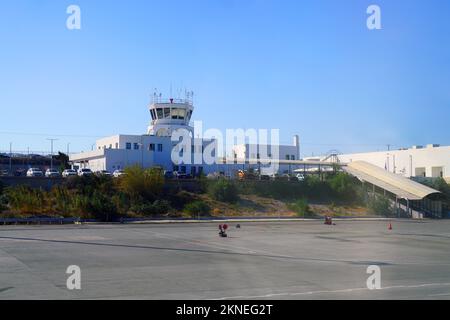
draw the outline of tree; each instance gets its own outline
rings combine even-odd
[[[153,201],[161,194],[164,182],[164,178],[162,170],[159,168],[142,169],[138,164],[125,169],[125,174],[120,178],[119,185],[123,192],[129,195],[132,201],[139,201],[143,199],[149,201]]]
[[[69,156],[64,153],[60,152],[57,153],[59,154],[53,157],[56,160],[60,162],[60,169],[62,169],[61,171],[65,170],[70,168],[69,161]]]
[[[357,185],[354,178],[347,174],[342,172],[339,172],[331,177],[328,181],[331,188],[336,195],[341,199],[345,201],[349,201],[356,200],[357,196]]]
[[[215,181],[210,185],[209,192],[211,196],[212,197],[216,200],[224,202],[234,203],[235,202],[239,199],[238,192],[237,188],[233,182],[225,179],[218,179],[220,180]]]

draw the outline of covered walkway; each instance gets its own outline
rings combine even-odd
[[[396,174],[387,171],[379,167],[364,161],[353,161],[342,167],[344,171],[356,177],[364,183],[368,183],[372,185],[374,193],[376,188],[383,190],[384,194],[389,193],[395,197],[395,203],[397,210],[404,209],[411,217],[415,213],[425,213],[426,215],[437,216],[442,214],[442,204],[440,200],[442,195],[439,191]]]

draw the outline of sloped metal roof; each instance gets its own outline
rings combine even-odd
[[[379,167],[364,161],[354,161],[347,164],[343,169],[363,181],[366,181],[390,192],[400,198],[412,200],[421,200],[431,194],[440,193],[439,191],[421,184],[399,175],[387,171]]]

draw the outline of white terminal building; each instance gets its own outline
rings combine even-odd
[[[338,161],[342,163],[350,163],[356,161],[364,161],[372,164],[384,169],[389,172],[408,178],[443,178],[450,184],[450,146],[441,146],[437,144],[429,144],[425,146],[416,145],[409,148],[403,148],[395,150],[347,154],[341,154],[337,155]],[[325,156],[320,157],[310,157],[304,159],[308,160],[324,161]]]
[[[218,154],[218,141],[214,139],[195,138],[193,125],[191,123],[191,119],[194,109],[192,98],[192,94],[187,94],[185,99],[163,99],[155,94],[149,108],[151,120],[146,134],[136,135],[118,135],[97,139],[94,150],[70,155],[70,160],[75,168],[89,168],[94,172],[104,170],[111,171],[120,170],[133,165],[138,165],[146,168],[156,166],[161,167],[165,170],[186,173],[195,176],[200,174],[221,173],[233,175],[236,170],[249,168],[243,162],[247,159],[267,158],[275,160],[281,159],[288,160],[299,160],[299,137],[295,135],[293,145],[269,145],[245,143],[233,146],[230,154]],[[178,141],[172,141],[172,137],[180,128],[189,132],[191,139],[190,143],[191,161],[172,161],[172,154],[173,150],[180,153],[186,152],[186,150],[177,150]],[[199,161],[193,157],[196,152],[201,154],[208,146],[211,151],[211,156],[215,158],[214,163],[206,163],[203,158]],[[282,173],[292,169],[290,165],[281,165],[274,173]],[[223,146],[222,151],[228,148]]]
[[[234,145],[228,154],[219,154],[218,141],[214,139],[194,138],[194,130],[191,120],[194,109],[192,94],[186,94],[186,99],[162,99],[160,95],[155,94],[149,108],[151,120],[146,134],[136,135],[117,135],[96,140],[95,150],[70,155],[70,160],[74,167],[89,168],[93,171],[107,170],[111,172],[135,165],[139,165],[145,168],[158,166],[168,171],[175,171],[193,175],[213,173],[224,173],[232,176],[237,169],[262,168],[256,164],[248,164],[250,159],[260,159],[279,160],[279,165],[274,173],[290,173],[297,169],[305,169],[305,162],[308,163],[308,170],[314,170],[314,161],[323,162],[337,161],[343,164],[355,161],[365,161],[389,172],[409,178],[415,177],[432,178],[441,177],[450,182],[450,146],[441,146],[433,144],[396,150],[350,154],[328,155],[320,157],[309,157],[300,161],[300,144],[298,136],[294,136],[292,145],[270,145],[266,143],[242,143]],[[191,161],[172,161],[172,152],[186,152],[178,149],[177,142],[172,140],[172,135],[179,129],[184,129],[190,133]],[[217,160],[212,163],[207,163],[201,159],[194,160],[194,152],[201,153],[207,148],[214,151],[210,154]]]

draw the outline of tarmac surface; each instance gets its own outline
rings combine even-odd
[[[219,238],[217,223],[195,223],[115,225],[15,226],[0,226],[0,299],[450,299],[450,220],[432,221],[393,220],[393,230],[387,230],[388,221],[336,221],[336,225],[328,226],[319,221],[283,222],[241,222],[241,229],[236,228],[236,222],[230,223],[229,238]],[[69,290],[65,284],[69,276],[66,271],[71,264],[81,268],[81,290]],[[369,276],[366,269],[372,264],[380,267],[381,289],[369,290],[366,283]]]

